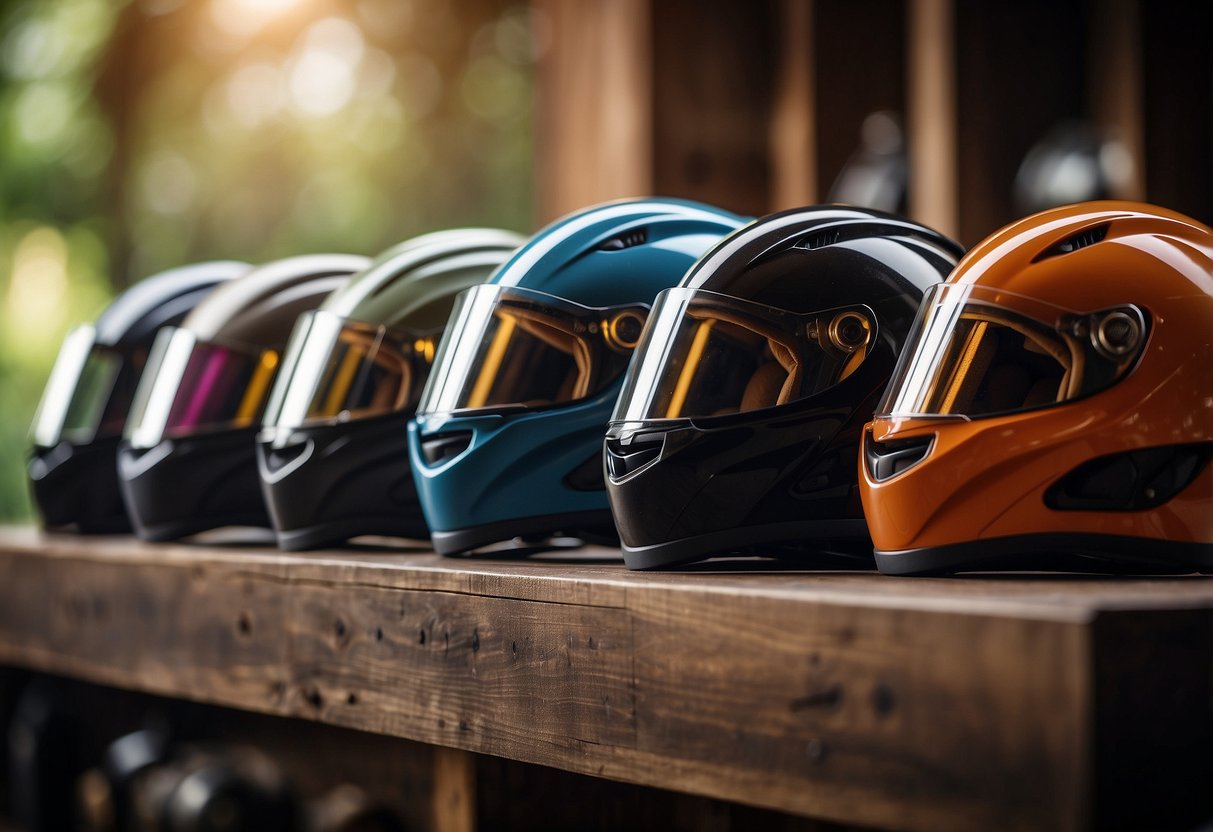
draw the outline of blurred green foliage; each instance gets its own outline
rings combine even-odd
[[[457,225],[495,225],[526,231],[532,227],[532,71],[538,44],[527,9],[513,0],[28,0],[0,4],[0,521],[23,519],[31,513],[23,475],[27,428],[59,343],[68,326],[94,317],[116,291],[157,270],[201,259],[236,258],[256,262],[309,251],[332,250],[371,254],[418,233]]]

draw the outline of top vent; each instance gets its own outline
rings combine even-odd
[[[837,229],[827,229],[829,230],[820,231],[810,235],[800,242],[797,248],[808,250],[813,250],[833,245],[839,242],[841,238],[841,232]]]
[[[640,228],[620,235],[607,240],[601,244],[598,248],[603,251],[617,251],[643,244],[647,241],[647,229]]]
[[[1095,244],[1102,241],[1106,238],[1109,228],[1106,224],[1087,229],[1063,240],[1043,252],[1037,259],[1041,259],[1070,253]]]

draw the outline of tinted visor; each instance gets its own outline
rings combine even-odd
[[[50,448],[62,440],[80,444],[121,435],[144,358],[143,352],[113,348],[96,344],[94,328],[90,324],[75,328],[65,337],[36,413],[32,429],[34,445]]]
[[[1129,372],[1141,354],[1148,336],[1148,320],[1141,310],[1131,305],[1078,314],[1034,299],[977,286],[940,284],[928,291],[877,416],[944,416],[968,418],[1010,413],[1070,401],[1106,388]]]
[[[493,284],[473,287],[458,297],[435,359],[434,367],[417,408],[419,414],[515,407],[537,408],[584,399],[605,390],[620,377],[640,336],[649,308],[640,304],[592,309],[542,292]]]
[[[346,320],[325,310],[302,314],[291,337],[265,413],[263,438],[288,439],[292,428],[336,423],[397,411],[406,411],[414,404],[435,352],[434,336],[390,331],[385,327]]]
[[[868,306],[859,305],[801,314],[704,290],[677,288],[660,293],[640,347],[637,361],[630,370],[611,422],[626,422],[728,415],[790,403],[819,393],[850,375],[863,363],[877,336],[875,315]]]
[[[126,435],[135,448],[152,448],[163,439],[181,437],[219,429],[248,427],[258,422],[279,362],[277,350],[227,346],[202,342],[190,331],[168,327],[158,333],[150,354],[147,368],[140,381],[127,425]]]

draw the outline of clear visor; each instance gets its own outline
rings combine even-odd
[[[65,337],[36,412],[31,433],[35,445],[49,449],[62,440],[80,444],[121,435],[142,361],[143,355],[96,345],[94,328],[89,324],[73,328]]]
[[[135,448],[151,448],[164,439],[177,438],[219,429],[248,427],[258,422],[279,362],[279,353],[272,349],[237,348],[199,341],[191,331],[169,327],[158,332],[149,357],[147,368],[140,379],[125,434]]]
[[[302,314],[290,339],[264,415],[265,437],[285,441],[293,428],[316,425],[326,425],[408,409],[414,403],[434,355],[435,336],[389,332],[386,327],[349,321],[324,310]]]
[[[621,376],[641,333],[649,310],[644,304],[593,309],[533,290],[487,284],[471,288],[458,297],[435,359],[434,367],[418,405],[418,414],[519,407],[537,408],[584,399],[605,390]]]
[[[935,416],[970,418],[1009,413],[1066,402],[1105,389],[1128,373],[1140,356],[1148,336],[1148,319],[1138,307],[1129,305],[1085,313],[1072,312],[1035,299],[981,287],[959,284],[939,284],[928,291],[877,415],[882,417]]]
[[[870,307],[858,305],[800,314],[704,290],[677,288],[660,293],[641,343],[638,359],[628,374],[611,422],[628,422],[730,415],[790,403],[816,394],[840,382],[856,370],[867,356],[877,336],[876,318]]]

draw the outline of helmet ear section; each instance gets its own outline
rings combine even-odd
[[[1137,511],[1155,508],[1169,501],[1194,481],[1213,459],[1213,442],[1164,446],[1097,457],[1080,465],[1058,480],[1045,494],[1045,506],[1057,511]]]

